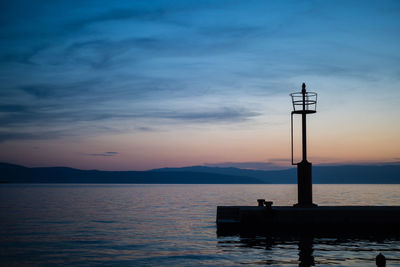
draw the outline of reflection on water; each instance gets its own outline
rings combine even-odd
[[[256,199],[263,198],[274,201],[274,205],[289,205],[296,202],[296,185],[0,185],[0,265],[86,265],[103,264],[107,265],[164,266],[168,265],[195,266],[202,265],[217,266],[260,265],[287,266],[298,266],[302,264],[321,266],[375,266],[375,257],[380,251],[386,256],[388,266],[400,266],[400,241],[391,239],[373,240],[346,238],[277,239],[277,238],[233,236],[217,237],[215,219],[217,205],[256,205]],[[314,199],[319,205],[400,205],[400,185],[316,185]]]
[[[217,243],[221,250],[230,251],[231,248],[238,249],[249,248],[253,250],[264,251],[264,259],[251,257],[240,263],[248,265],[257,264],[279,266],[329,266],[333,265],[342,266],[374,266],[375,258],[379,252],[383,253],[390,264],[387,266],[399,266],[400,262],[399,254],[400,252],[399,239],[387,238],[378,240],[374,239],[342,238],[318,238],[307,236],[303,236],[294,238],[286,237],[249,237],[231,238],[221,237]]]
[[[305,267],[309,266],[313,266],[315,265],[313,253],[313,238],[309,236],[304,236],[306,237],[300,238],[298,245],[299,255],[299,266]]]

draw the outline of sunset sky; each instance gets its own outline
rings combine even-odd
[[[307,83],[307,89],[318,93],[317,113],[309,116],[309,160],[316,164],[400,162],[400,1],[260,1],[186,0],[144,1],[14,1],[0,2],[0,161],[31,166],[65,166],[86,169],[123,170],[143,170],[155,168],[196,165],[231,166],[246,168],[273,169],[277,166],[290,166],[290,93],[300,90],[302,82]],[[300,157],[297,135],[296,158]],[[297,120],[296,131],[300,130]]]

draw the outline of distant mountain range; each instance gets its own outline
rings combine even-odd
[[[297,173],[296,168],[292,168],[284,170],[267,171],[216,167],[197,166],[178,168],[167,168],[144,171],[114,171],[82,170],[64,167],[50,167],[30,168],[18,165],[4,163],[0,163],[0,181],[3,183],[146,183],[150,184],[154,183],[165,184],[293,184],[297,183]],[[351,165],[329,166],[317,166],[313,166],[313,183],[318,184],[400,184],[400,165]]]

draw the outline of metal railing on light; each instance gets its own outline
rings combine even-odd
[[[303,93],[301,92],[294,92],[296,93],[291,93],[293,109],[292,113],[301,114],[305,111],[305,113],[314,113],[316,112],[317,98],[317,93],[313,92],[305,92],[304,99],[303,98]]]

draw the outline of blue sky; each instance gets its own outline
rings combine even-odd
[[[84,168],[133,169],[204,164],[262,162],[269,164],[276,159],[288,160],[289,93],[299,90],[302,82],[306,82],[309,89],[319,93],[318,113],[311,120],[310,136],[314,162],[398,161],[400,148],[396,138],[400,133],[398,124],[400,67],[400,2],[396,1],[82,1],[2,1],[1,6],[0,29],[0,120],[0,160],[33,166],[62,165]]]

